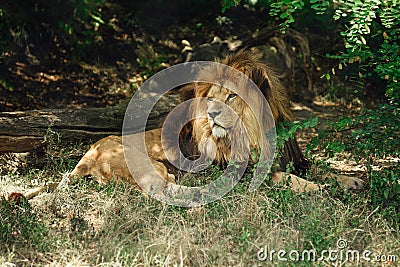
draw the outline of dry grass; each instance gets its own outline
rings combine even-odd
[[[61,186],[52,192],[44,192],[29,202],[33,213],[27,214],[23,211],[15,213],[8,202],[2,201],[2,227],[7,230],[6,223],[14,223],[5,220],[7,211],[11,214],[11,220],[20,216],[35,217],[38,221],[21,220],[7,237],[5,231],[0,248],[0,265],[9,266],[31,265],[58,266],[259,266],[285,266],[290,265],[297,266],[297,262],[259,261],[256,253],[262,248],[292,250],[314,249],[319,252],[330,248],[335,249],[337,239],[344,238],[348,243],[348,248],[362,251],[368,249],[376,254],[395,255],[399,261],[400,249],[400,240],[398,230],[392,225],[376,210],[371,210],[366,192],[359,193],[324,191],[311,194],[298,194],[282,187],[278,188],[264,185],[253,193],[247,191],[248,182],[241,183],[225,197],[218,201],[199,208],[190,209],[168,206],[141,194],[129,185],[113,184],[101,185],[88,181],[81,181],[77,184]],[[53,172],[46,168],[42,170],[33,170],[22,176],[16,171],[1,174],[0,191],[3,196],[13,191],[22,191],[36,185],[36,180],[59,180],[60,174],[48,175]],[[342,262],[330,262],[326,260],[321,262],[302,262],[304,266],[341,266]],[[32,236],[23,234],[29,228],[39,234]],[[66,170],[74,163],[72,161],[58,168]],[[351,262],[347,264],[356,266],[357,262]],[[373,263],[363,262],[365,267]]]

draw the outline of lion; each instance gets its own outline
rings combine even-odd
[[[231,135],[238,124],[238,118],[248,136],[243,154],[249,151],[258,151],[262,145],[262,130],[257,125],[256,117],[250,109],[263,110],[260,99],[256,97],[253,91],[245,87],[242,93],[247,97],[254,98],[255,107],[251,107],[236,93],[224,86],[203,82],[198,82],[184,88],[183,93],[191,98],[207,98],[207,105],[192,104],[187,112],[196,115],[201,114],[200,118],[192,120],[183,127],[179,134],[180,147],[184,149],[185,156],[197,156],[202,154],[213,160],[214,164],[225,166],[232,158]],[[153,169],[139,170],[139,177],[133,177],[125,159],[122,137],[110,136],[102,139],[93,144],[75,167],[70,175],[71,181],[81,177],[90,175],[96,177],[98,181],[104,183],[114,178],[135,183],[142,189],[147,190],[155,186],[159,188],[160,192],[171,183],[175,183],[176,171],[166,155],[176,155],[176,148],[162,147],[162,127],[142,133],[133,134],[129,137],[134,150],[134,143],[141,138],[145,138],[145,146]],[[267,101],[270,107],[275,125],[285,122],[293,121],[294,117],[290,109],[290,103],[288,94],[271,67],[259,61],[257,55],[252,52],[242,50],[216,61],[241,72],[253,81]],[[324,186],[301,178],[310,168],[310,161],[303,155],[295,138],[285,141],[283,149],[277,157],[277,166],[272,169],[271,182],[276,183],[287,182],[293,190],[299,192],[320,190]],[[321,178],[336,178],[345,189],[363,189],[364,182],[360,179],[343,175],[328,174]],[[204,71],[199,74],[199,78],[223,79],[224,73],[216,71],[211,72]],[[127,160],[132,162],[139,161],[143,155],[133,156]],[[286,172],[287,166],[292,163],[293,169],[290,173]],[[248,159],[250,155],[242,155],[240,151],[238,158]],[[136,162],[137,169],[141,169],[141,162]]]

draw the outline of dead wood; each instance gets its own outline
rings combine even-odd
[[[11,112],[4,112],[0,113],[0,153],[9,152],[28,152],[45,146],[50,142],[64,143],[75,142],[92,143],[106,136],[113,135],[121,135],[121,131],[124,117],[128,104],[127,102],[117,106],[101,108],[63,109],[35,110],[31,111]],[[180,97],[176,95],[168,95],[162,97],[152,111],[147,121],[147,129],[153,129],[159,126],[168,113],[178,104],[181,102]],[[131,111],[139,115],[141,106],[133,107]],[[129,131],[133,133],[140,129],[133,128]]]

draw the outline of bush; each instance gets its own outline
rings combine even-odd
[[[32,53],[36,56],[44,53],[43,57],[51,56],[49,52],[63,53],[63,50],[74,50],[78,52],[85,48],[99,38],[99,27],[104,23],[101,12],[101,8],[104,4],[103,0],[80,0],[76,1],[27,1],[19,3],[10,3],[6,5],[0,5],[0,31],[2,38],[0,41],[0,48],[3,52],[2,59],[5,51],[9,57],[18,50],[24,53]]]
[[[299,11],[308,8],[314,11],[313,17],[316,21],[319,15],[332,14],[333,19],[345,29],[339,34],[343,37],[345,44],[344,50],[337,55],[328,55],[328,57],[339,59],[338,69],[348,65],[356,65],[358,72],[354,78],[362,82],[365,78],[373,76],[373,72],[384,82],[386,89],[386,96],[390,99],[391,103],[399,101],[400,95],[400,86],[398,82],[400,79],[400,69],[398,68],[400,61],[400,47],[398,43],[398,39],[400,35],[400,29],[396,27],[396,22],[400,20],[400,8],[396,1],[390,1],[368,0],[364,1],[354,0],[346,1],[316,0],[303,1],[301,0],[290,1],[286,0],[279,1],[261,0],[262,6],[269,8],[269,15],[273,16],[280,22],[281,30],[283,31],[297,20],[302,20],[304,16],[298,17]],[[239,4],[241,0],[224,0],[223,10]]]
[[[400,141],[398,137],[400,132],[400,47],[399,43],[400,29],[397,24],[400,19],[400,5],[395,1],[364,0],[337,1],[325,0],[293,1],[283,0],[279,1],[261,0],[258,4],[269,10],[269,14],[277,19],[283,32],[297,20],[302,20],[306,17],[308,24],[311,20],[309,16],[299,16],[300,10],[313,10],[312,18],[316,20],[321,15],[330,15],[338,24],[338,28],[342,28],[340,35],[345,44],[341,52],[333,54],[327,54],[328,58],[339,60],[337,66],[324,76],[328,79],[335,74],[335,69],[343,69],[351,66],[355,71],[349,80],[357,81],[353,92],[358,93],[360,89],[365,87],[365,81],[378,78],[385,89],[386,103],[374,109],[368,110],[355,118],[342,118],[335,122],[331,122],[331,126],[328,130],[320,132],[318,137],[313,140],[310,149],[318,146],[329,155],[345,150],[351,151],[356,158],[366,162],[370,181],[369,201],[373,209],[380,207],[381,212],[399,228],[400,209],[397,201],[400,197],[400,166],[394,166],[379,172],[373,171],[372,166],[375,160],[400,156]],[[223,10],[239,4],[241,0],[224,0]],[[337,140],[336,135],[341,132],[347,132],[350,136],[345,140]],[[366,92],[374,95],[378,92]],[[375,86],[372,90],[379,90]]]

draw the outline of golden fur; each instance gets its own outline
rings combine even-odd
[[[238,84],[237,89],[240,93],[241,97],[236,97],[233,99],[228,99],[232,92],[223,86],[207,83],[197,83],[194,87],[194,97],[204,97],[212,100],[207,106],[207,110],[203,110],[205,105],[194,105],[192,112],[198,115],[202,115],[212,112],[222,112],[216,119],[229,121],[233,113],[237,114],[247,133],[250,149],[257,149],[261,147],[262,137],[266,129],[262,129],[263,124],[260,125],[256,122],[264,115],[260,113],[257,119],[255,112],[268,112],[267,108],[262,106],[263,100],[260,95],[243,85],[239,78],[234,79],[236,75],[233,70],[231,73],[224,68],[217,68],[210,71],[205,71],[199,74],[199,80],[209,80],[216,81],[222,84],[227,80],[236,84]],[[288,121],[292,120],[293,116],[289,109],[290,105],[286,90],[282,86],[279,82],[278,78],[268,66],[257,61],[255,55],[241,51],[240,52],[229,56],[222,60],[221,63],[241,72],[253,81],[267,99],[276,125],[279,121]],[[193,136],[197,144],[199,144],[210,137],[217,147],[215,162],[219,164],[230,161],[230,138],[241,138],[236,136],[223,138],[224,131],[219,128],[215,129],[210,124],[210,117],[202,119],[198,119],[193,122]],[[250,107],[243,99],[249,100],[255,107]],[[203,148],[199,147],[200,152],[205,152]],[[225,125],[228,127],[234,127],[237,125]]]
[[[204,118],[196,119],[181,132],[180,141],[185,144],[186,154],[197,155],[201,153],[211,158],[215,155],[214,160],[216,164],[225,164],[231,160],[231,136],[232,129],[237,129],[240,120],[243,126],[239,133],[247,132],[248,140],[239,146],[239,162],[243,158],[247,158],[249,149],[259,149],[264,146],[268,150],[268,143],[262,140],[262,134],[265,130],[258,124],[257,119],[264,114],[254,114],[254,110],[262,113],[266,110],[261,101],[259,92],[238,86],[243,99],[251,99],[253,107],[248,105],[235,93],[223,86],[228,74],[230,80],[238,75],[217,69],[211,72],[204,71],[199,74],[199,80],[207,80],[220,81],[222,85],[218,85],[201,82],[185,88],[187,94],[197,98],[203,97],[208,99],[207,106],[196,104],[191,105],[189,112],[194,115],[200,115]],[[242,72],[254,82],[268,102],[272,113],[275,124],[293,119],[287,92],[270,67],[258,61],[256,55],[243,51],[227,56],[220,62]],[[93,145],[80,161],[71,174],[71,179],[81,176],[92,175],[98,177],[100,182],[104,182],[111,178],[132,178],[125,161],[120,137],[112,136],[102,139]],[[292,139],[287,142],[278,160],[280,168],[274,170],[272,182],[281,182],[290,176],[290,184],[295,191],[303,191],[318,190],[321,186],[305,180],[293,174],[284,173],[287,164],[292,161],[295,167],[294,174],[300,174],[308,169],[309,163],[300,150],[296,140]],[[157,171],[165,181],[157,181],[162,189],[168,181],[173,182],[174,178],[172,169],[165,154],[173,154],[177,151],[163,151],[161,143],[161,129],[156,129],[145,133],[148,156]],[[344,176],[337,176],[338,180],[343,183],[344,187],[357,189],[362,187],[363,183],[360,179]],[[143,173],[142,177],[136,177],[141,188],[150,187],[157,175]],[[134,141],[142,136],[133,134],[130,138]],[[141,160],[141,154],[137,158],[133,157],[130,161]]]

